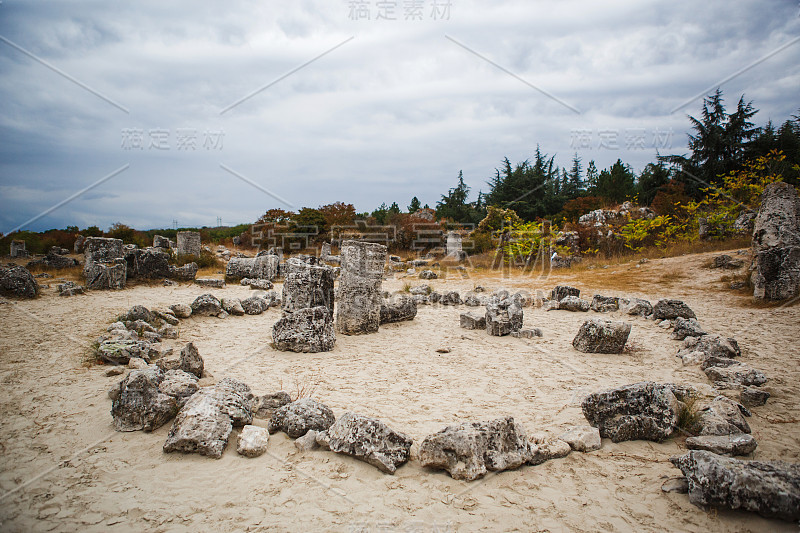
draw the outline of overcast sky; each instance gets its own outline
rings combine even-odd
[[[64,2],[2,0],[0,7],[0,231],[97,225],[104,229],[118,221],[141,229],[203,225],[250,223],[270,208],[300,209],[344,200],[364,212],[395,201],[404,209],[415,195],[432,206],[454,184],[461,169],[474,198],[506,156],[515,162],[533,157],[537,144],[561,166],[568,166],[574,152],[603,169],[620,158],[638,171],[660,153],[686,153],[687,114],[699,114],[700,98],[676,110],[692,98],[721,83],[730,110],[742,93],[760,110],[756,122],[783,121],[800,109],[800,8],[796,1],[631,1],[561,0],[553,2],[444,0],[354,2],[335,0]],[[740,70],[772,53],[770,57],[735,76]]]

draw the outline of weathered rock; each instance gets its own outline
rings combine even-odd
[[[460,297],[460,294],[456,291],[448,291],[441,295],[439,302],[442,305],[451,306],[449,305],[455,306],[460,305],[463,303]]]
[[[642,439],[659,442],[671,436],[677,426],[679,403],[670,386],[651,382],[638,383],[588,395],[582,402],[582,408],[584,415],[591,425],[598,428],[602,437],[609,438],[614,442]]]
[[[218,398],[221,410],[229,416],[234,427],[240,427],[246,425],[251,424],[253,419],[253,409],[256,403],[256,398],[253,394],[249,386],[242,382],[229,378],[223,378],[213,387],[214,391]]]
[[[269,309],[269,302],[258,296],[251,296],[241,301],[240,304],[244,312],[248,315],[259,315]]]
[[[687,337],[699,337],[707,334],[702,328],[696,319],[687,319],[680,317],[675,319],[673,328],[672,339],[679,340],[683,340]]]
[[[204,362],[193,342],[189,342],[181,351],[180,356],[180,369],[188,373],[195,375],[198,379],[202,377],[204,368]]]
[[[411,296],[402,294],[397,294],[388,299],[383,299],[380,311],[380,324],[393,323],[403,321],[413,320],[417,313],[417,305],[415,300]]]
[[[76,259],[65,257],[59,252],[64,249],[54,250],[58,247],[53,247],[44,257],[27,263],[27,268],[39,267],[43,267],[51,269],[59,269],[71,268],[79,265],[79,263]]]
[[[718,268],[734,270],[744,267],[744,261],[739,259],[733,259],[730,255],[724,254],[723,255],[717,256],[713,258],[712,268]]]
[[[157,351],[153,347],[151,343],[147,341],[127,340],[108,340],[100,343],[95,354],[101,359],[114,364],[127,364],[131,357],[139,357],[149,362],[151,358],[157,355]]]
[[[385,473],[394,474],[397,468],[406,463],[409,459],[411,447],[413,443],[412,439],[404,434],[393,430],[377,419],[350,412],[346,412],[326,430],[319,433],[316,438],[316,442],[334,452],[349,455],[373,465]]]
[[[35,298],[39,292],[39,286],[32,274],[28,270],[21,266],[10,264],[6,267],[0,267],[0,295],[21,298]]]
[[[721,455],[736,456],[747,455],[755,451],[757,444],[756,440],[749,434],[736,434],[732,435],[700,436],[687,438],[685,442],[687,449],[694,450],[704,450]]]
[[[800,199],[796,190],[790,184],[783,182],[768,184],[762,195],[762,201],[754,225],[752,245],[753,260],[751,282],[754,288],[754,298],[761,300],[783,300],[792,298],[800,293]]]
[[[233,281],[245,278],[267,280],[271,281],[279,275],[280,256],[269,254],[264,254],[254,258],[231,258],[226,267],[226,271],[225,276],[226,280]]]
[[[420,272],[419,277],[421,279],[427,280],[438,279],[438,275],[434,272],[430,270],[424,270]]]
[[[421,285],[414,287],[410,288],[409,292],[413,295],[424,295],[426,296],[431,293],[431,287],[428,285]]]
[[[558,302],[565,297],[569,296],[580,297],[580,289],[568,286],[555,286],[552,290],[551,296],[551,300]]]
[[[96,237],[88,237],[84,243],[84,252],[85,264],[87,267],[92,263],[108,263],[112,264],[116,261],[124,258],[123,240],[119,239]]]
[[[196,284],[203,287],[216,288],[224,288],[226,285],[225,281],[221,279],[203,278],[198,278],[194,280]]]
[[[418,454],[422,466],[447,470],[453,478],[471,481],[482,477],[489,471],[501,471],[517,468],[529,462],[532,457],[531,448],[526,436],[524,428],[511,417],[484,422],[468,423],[449,426],[436,433],[425,438],[421,445]]]
[[[622,353],[623,351],[631,330],[631,324],[622,322],[614,322],[595,319],[584,321],[572,343],[576,350],[586,353],[596,353],[611,354]]]
[[[476,307],[485,306],[487,301],[485,297],[478,296],[474,294],[469,293],[464,296],[463,303],[467,306],[472,307]]]
[[[486,329],[486,322],[485,315],[479,315],[475,313],[469,312],[460,315],[460,327],[462,328],[474,330],[479,329]]]
[[[598,428],[590,426],[580,426],[572,428],[560,436],[559,438],[567,443],[574,450],[580,452],[589,452],[597,450],[602,447],[602,441]]]
[[[629,299],[620,299],[620,310],[625,313],[632,316],[650,316],[653,312],[653,306],[649,301],[637,298],[633,298]]]
[[[336,328],[338,332],[349,335],[378,332],[380,321],[381,296],[380,291],[387,250],[386,246],[360,241],[347,240],[341,244],[341,256],[342,272],[339,283],[339,300],[336,312]]]
[[[262,279],[244,278],[239,282],[243,286],[247,286],[251,289],[268,291],[267,290],[273,289],[274,286],[271,280],[266,279]]]
[[[119,317],[119,320],[123,322],[131,322],[142,321],[147,324],[154,323],[155,317],[151,311],[144,306],[140,305],[134,305],[125,313]]]
[[[190,281],[194,280],[199,269],[198,265],[194,262],[191,262],[179,267],[174,265],[170,265],[168,278],[183,281]]]
[[[323,431],[329,428],[336,421],[333,412],[325,405],[310,398],[303,398],[279,408],[273,415],[268,424],[269,433],[282,431],[292,438],[302,437],[308,430]]]
[[[197,453],[215,458],[220,458],[226,446],[232,429],[231,417],[226,414],[220,407],[220,399],[214,387],[208,387],[200,390],[192,396],[178,414],[171,428],[163,447],[163,452],[171,452],[178,451],[186,453]]]
[[[543,331],[539,328],[534,328],[530,329],[522,329],[518,331],[512,331],[510,336],[517,338],[524,338],[529,339],[537,337],[543,337]]]
[[[684,494],[688,493],[688,479],[684,476],[680,476],[678,477],[674,477],[667,480],[662,484],[661,490],[666,493],[677,493]]]
[[[568,443],[560,439],[547,438],[532,436],[529,441],[531,453],[531,457],[528,461],[527,464],[536,466],[549,460],[561,458],[565,457],[571,453],[572,449]]]
[[[131,369],[143,369],[148,367],[148,364],[141,358],[137,357],[133,357],[129,359],[127,366]]]
[[[698,506],[714,506],[752,511],[768,518],[777,518],[788,521],[796,521],[800,519],[800,465],[781,462],[744,461],[726,457],[702,450],[693,450],[682,456],[671,458],[672,463],[682,471],[688,480],[689,488],[689,501]]]
[[[757,407],[762,406],[766,403],[770,396],[769,392],[756,388],[748,387],[744,387],[740,393],[740,402],[746,407]]]
[[[175,398],[161,392],[158,387],[164,378],[163,372],[156,367],[148,367],[144,369],[133,370],[118,384],[118,392],[113,400],[111,413],[113,417],[114,428],[118,431],[153,431],[167,422],[178,412],[178,406]]]
[[[195,256],[199,257],[201,254],[201,236],[199,232],[187,231],[179,231],[176,238],[177,244],[177,252],[178,256]]]
[[[711,381],[716,383],[733,384],[748,386],[761,386],[767,382],[767,377],[760,371],[752,368],[744,364],[739,364],[726,367],[710,367],[705,369],[705,373]]]
[[[683,357],[686,353],[693,352],[702,352],[706,358],[722,358],[729,359],[741,356],[741,351],[736,340],[732,338],[725,338],[718,335],[704,335],[699,337],[686,337],[684,340],[684,346],[678,353],[678,357]]]
[[[301,309],[293,313],[285,315],[274,324],[272,332],[274,344],[277,350],[310,353],[324,352],[332,350],[336,341],[331,315],[327,307],[320,306],[318,307]]]
[[[193,316],[218,316],[222,310],[221,301],[212,294],[203,294],[195,299],[191,306]]]
[[[702,436],[729,435],[744,433],[750,433],[751,429],[744,416],[750,416],[750,412],[743,406],[724,396],[719,395],[707,405],[698,410],[696,426],[688,429]]]
[[[269,434],[267,430],[261,427],[250,425],[245,425],[242,429],[237,439],[237,453],[246,457],[254,458],[264,454],[267,450],[269,439]]]
[[[550,301],[552,302],[548,310],[564,310],[574,312],[588,312],[591,306],[590,302],[587,301],[575,296],[568,295],[564,297],[559,301]]]
[[[492,297],[486,305],[485,321],[485,325],[487,333],[494,336],[503,336],[508,335],[513,331],[518,331],[522,328],[524,316],[522,307],[509,298],[500,299],[496,297]]]
[[[619,310],[619,297],[609,297],[598,295],[594,295],[592,302],[590,307],[592,311],[599,312],[610,312]]]
[[[165,325],[158,329],[157,333],[161,338],[166,339],[178,339],[178,330],[174,327],[169,325]]]
[[[314,430],[309,430],[306,434],[296,439],[294,442],[295,447],[302,451],[311,451],[320,448],[320,446],[317,442],[317,437],[320,433]]]
[[[183,304],[175,304],[168,307],[174,314],[177,318],[184,319],[189,318],[192,314],[192,310],[191,306]]]
[[[292,402],[290,395],[284,391],[278,391],[280,392],[265,395],[258,398],[256,404],[254,416],[257,418],[269,420],[278,409]]]
[[[57,284],[57,289],[59,293],[59,296],[67,297],[85,293],[85,288],[71,281],[67,281],[62,284]]]
[[[334,282],[332,270],[329,266],[317,266],[311,265],[296,258],[292,258],[286,262],[287,271],[284,276],[284,281],[282,295],[282,310],[287,313],[292,313],[299,310],[321,306],[326,307],[332,317],[334,310]]]
[[[159,391],[172,397],[176,400],[179,410],[188,402],[189,398],[199,390],[198,379],[195,375],[179,369],[173,369],[165,372],[163,380],[159,384]]]
[[[670,320],[680,317],[689,319],[692,318],[696,318],[695,313],[682,300],[668,299],[661,299],[653,306],[653,318],[656,320],[661,320],[665,319]]]
[[[245,314],[245,311],[242,305],[240,300],[237,298],[221,298],[221,305],[224,311],[232,315],[237,316],[241,316]]]
[[[163,309],[155,309],[151,311],[153,315],[157,318],[162,320],[171,326],[175,326],[179,324],[179,321],[176,315],[171,310]]]
[[[166,237],[158,235],[154,235],[153,247],[162,249],[166,250],[171,248],[170,244],[170,240]]]
[[[86,287],[91,290],[115,290],[124,289],[126,281],[126,262],[122,259],[118,259],[119,262],[111,264],[94,262],[85,264],[83,272],[86,280]]]
[[[146,249],[133,249],[125,253],[126,269],[126,274],[128,278],[156,279],[169,277],[170,272],[169,255],[159,248],[148,248]]]

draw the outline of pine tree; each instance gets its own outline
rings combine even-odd
[[[411,201],[410,205],[408,207],[408,213],[414,213],[420,209],[421,207],[419,199],[415,196],[414,196]]]

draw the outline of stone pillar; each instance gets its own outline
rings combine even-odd
[[[125,287],[127,275],[127,267],[124,257],[123,241],[119,239],[91,237],[84,242],[84,272],[87,288],[92,289],[121,289]]]
[[[447,251],[447,256],[451,256],[459,260],[461,259],[463,253],[462,248],[462,237],[459,233],[451,231],[447,235],[446,247]]]
[[[380,324],[380,310],[382,301],[381,286],[388,247],[379,244],[347,240],[341,244],[341,272],[336,320],[336,328],[338,332],[349,335],[377,332]]]
[[[753,260],[751,280],[754,288],[754,298],[758,300],[784,300],[800,295],[800,199],[796,190],[789,183],[779,182],[770,184],[764,189],[761,205],[755,221],[752,242],[752,252]]]
[[[188,255],[200,257],[201,252],[201,240],[199,232],[184,231],[177,233],[177,252],[179,256]]]
[[[14,258],[23,257],[27,257],[26,242],[21,240],[12,240],[10,244],[10,257]]]
[[[292,313],[301,309],[322,306],[328,309],[333,318],[334,306],[334,283],[333,272],[330,267],[318,265],[310,265],[298,259],[289,259],[286,264],[287,271],[285,274],[282,295],[282,310],[286,313]]]
[[[160,235],[155,235],[153,242],[153,247],[161,248],[165,250],[170,249],[170,242],[168,238]]]

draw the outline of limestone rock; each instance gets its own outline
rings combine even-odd
[[[258,398],[256,405],[254,416],[261,419],[271,419],[273,415],[279,408],[292,402],[290,395],[284,391],[278,391],[280,392],[264,395]]]
[[[716,454],[723,455],[734,456],[747,455],[755,451],[757,444],[756,440],[749,434],[735,434],[733,435],[699,436],[687,438],[685,442],[687,449],[694,450],[705,450]]]
[[[744,416],[750,416],[750,412],[743,406],[721,395],[715,398],[707,405],[698,410],[696,427],[690,429],[702,436],[729,435],[744,433],[750,433],[751,429]]]
[[[661,320],[665,319],[670,320],[680,317],[688,319],[696,317],[695,313],[682,300],[668,299],[661,299],[653,306],[653,318],[656,320]]]
[[[469,312],[460,315],[460,328],[475,330],[476,329],[486,329],[486,322],[485,315],[479,315],[475,313]]]
[[[598,353],[611,354],[622,353],[623,351],[631,330],[631,324],[622,322],[614,322],[595,319],[584,321],[572,343],[576,350],[586,353]]]
[[[39,292],[39,286],[35,279],[29,271],[21,266],[10,264],[6,267],[0,267],[0,295],[5,296],[11,296],[19,298],[35,298]]]
[[[216,288],[224,288],[226,285],[225,281],[221,279],[203,278],[198,278],[194,280],[196,284],[203,287]]]
[[[264,454],[268,448],[269,435],[268,431],[264,428],[252,425],[245,425],[242,429],[237,439],[237,453],[246,457],[254,458]]]
[[[441,305],[450,306],[450,305],[455,306],[463,304],[460,295],[457,291],[448,291],[441,295],[439,302]]]
[[[182,304],[175,304],[168,307],[174,314],[177,318],[184,319],[189,318],[192,314],[192,310],[191,306],[186,305]]]
[[[761,386],[767,382],[767,377],[760,371],[752,368],[744,364],[739,364],[726,367],[710,367],[705,369],[706,374],[710,380],[716,383],[733,384],[747,386]]]
[[[124,289],[126,281],[126,263],[121,258],[118,263],[111,264],[99,263],[87,263],[84,268],[84,275],[86,279],[86,287],[91,290],[115,290]]]
[[[518,331],[522,328],[524,316],[522,307],[520,306],[510,298],[504,298],[492,297],[486,305],[485,322],[487,333],[494,336],[503,336],[508,335],[513,331]]]
[[[597,450],[602,447],[602,441],[598,428],[590,426],[580,426],[572,428],[558,438],[569,444],[572,450],[580,452],[589,452]]]
[[[500,471],[518,468],[531,460],[532,456],[531,449],[524,428],[511,417],[484,422],[468,423],[449,426],[436,433],[425,438],[421,445],[418,454],[422,466],[447,470],[453,478],[471,481],[482,477],[489,471]]]
[[[245,313],[248,315],[259,315],[269,309],[269,302],[258,296],[252,296],[240,301],[240,305]]]
[[[740,402],[746,407],[755,407],[762,406],[766,403],[770,396],[770,393],[766,391],[751,387],[744,387],[740,394]]]
[[[754,225],[752,245],[753,262],[751,280],[754,287],[754,298],[768,300],[785,300],[800,294],[800,199],[796,190],[790,184],[783,182],[768,184],[762,195],[762,201]]]
[[[573,312],[588,312],[591,306],[590,302],[587,301],[575,296],[568,295],[564,297],[548,310],[553,310],[553,309],[570,311]]]
[[[522,329],[518,331],[512,331],[511,334],[512,337],[519,338],[531,339],[537,337],[543,337],[543,331],[539,328],[533,328],[529,329]]]
[[[335,335],[331,315],[327,307],[320,306],[318,307],[301,309],[293,313],[285,315],[274,324],[272,332],[273,340],[276,349],[283,351],[289,351],[309,353],[323,352],[332,350],[335,343]]]
[[[602,437],[609,438],[614,442],[642,439],[659,442],[671,436],[677,426],[679,403],[670,386],[651,382],[642,382],[591,394],[582,401],[583,413],[591,425],[598,428]]]
[[[171,428],[163,447],[164,452],[171,452],[178,451],[186,453],[197,453],[215,458],[220,458],[226,446],[232,429],[232,422],[230,417],[220,409],[220,403],[214,387],[208,387],[202,389],[193,395],[178,414]]]
[[[292,313],[302,309],[322,306],[327,308],[332,316],[334,312],[334,281],[332,269],[326,266],[314,266],[293,257],[286,264],[287,271],[284,277],[282,297],[282,310],[286,313]]]
[[[346,412],[326,430],[318,434],[316,438],[317,442],[323,441],[326,447],[332,451],[349,455],[373,465],[385,473],[393,474],[397,469],[409,460],[412,439],[406,435],[393,430],[377,419],[350,412]]]
[[[169,255],[158,248],[147,248],[145,249],[136,249],[130,250],[125,253],[126,269],[127,278],[156,279],[169,277],[170,272]]]
[[[198,379],[202,377],[204,368],[204,362],[193,342],[189,342],[181,351],[180,358],[180,369],[188,373],[195,375]]]
[[[114,364],[127,364],[131,357],[139,357],[143,359],[147,362],[157,354],[150,342],[133,340],[108,340],[100,343],[95,354],[101,359]]]
[[[629,299],[620,299],[620,310],[625,313],[632,316],[650,316],[653,312],[653,306],[649,301],[637,298],[633,298]]]
[[[314,430],[309,430],[306,434],[298,438],[294,441],[295,447],[302,451],[311,451],[320,448],[320,446],[317,442],[317,437],[320,433]]]
[[[434,272],[431,270],[424,270],[420,272],[419,277],[421,279],[427,280],[438,279],[438,275]]]
[[[163,380],[159,383],[159,391],[172,397],[176,400],[179,409],[183,407],[192,395],[199,390],[198,379],[195,375],[185,372],[179,369],[174,369],[165,372]]]
[[[174,265],[170,265],[168,278],[183,281],[190,281],[194,280],[199,269],[198,265],[194,262],[191,262],[179,267]]]
[[[718,268],[734,270],[744,267],[744,261],[742,260],[733,259],[730,255],[724,254],[723,255],[717,256],[713,258],[712,268]]]
[[[707,334],[702,328],[696,319],[687,319],[680,317],[675,319],[673,328],[672,339],[679,340],[683,340],[687,337],[699,337]]]
[[[781,462],[745,461],[724,457],[704,450],[693,450],[682,456],[671,458],[672,463],[682,471],[688,480],[689,488],[689,501],[698,506],[714,506],[751,511],[768,518],[776,518],[794,522],[800,519],[800,465]]]
[[[199,316],[218,316],[222,310],[221,301],[212,294],[203,294],[195,299],[191,305],[192,315]]]
[[[159,386],[164,378],[163,372],[156,367],[148,367],[143,369],[132,370],[118,385],[118,391],[112,403],[111,413],[113,417],[114,427],[117,431],[127,432],[140,430],[153,431],[167,422],[179,411],[176,399],[159,391]]]
[[[551,298],[554,301],[559,302],[565,297],[569,296],[580,297],[580,289],[568,286],[556,286],[552,289]]]
[[[590,307],[592,311],[599,312],[607,312],[618,311],[620,299],[617,297],[609,297],[598,295],[594,295],[592,302]]]
[[[323,431],[327,429],[334,423],[335,419],[333,412],[325,405],[310,398],[302,398],[278,409],[270,420],[268,426],[269,432],[274,433],[278,431],[282,431],[292,438],[302,437],[308,430]]]
[[[221,298],[221,305],[224,311],[225,311],[231,315],[237,316],[241,316],[245,314],[245,311],[242,305],[240,300],[237,298]]]
[[[388,299],[383,299],[380,311],[380,324],[400,322],[401,321],[413,320],[417,313],[417,305],[415,300],[411,296],[402,294],[397,294]]]
[[[342,272],[339,283],[339,298],[336,314],[336,331],[348,335],[378,332],[380,321],[381,296],[380,291],[387,251],[386,246],[367,242],[346,240],[341,244],[341,264]]]

